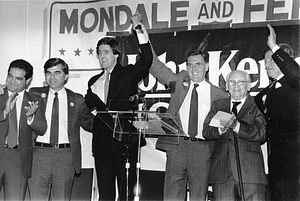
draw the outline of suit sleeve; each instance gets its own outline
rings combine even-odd
[[[81,114],[80,119],[81,127],[85,130],[89,132],[92,132],[93,130],[94,115],[91,113],[88,107],[85,102],[83,97],[79,98],[81,99],[81,111],[80,116]]]
[[[255,105],[253,109],[249,111],[249,114],[239,121],[240,123],[240,129],[237,135],[237,137],[248,141],[264,143],[266,140],[266,122],[263,114],[259,111],[258,107],[254,104]]]
[[[160,61],[155,52],[153,48],[151,46],[153,57],[153,61],[152,65],[150,69],[150,74],[157,78],[160,83],[164,84],[169,86],[172,81],[175,81],[176,77],[175,75],[170,68],[167,67],[164,63]]]
[[[278,49],[272,56],[273,59],[280,69],[285,76],[288,83],[292,88],[299,91],[300,89],[300,68],[298,63],[285,52],[281,49]]]
[[[141,79],[145,78],[149,73],[149,69],[150,69],[152,63],[153,57],[150,45],[151,44],[147,43],[145,44],[140,44],[139,46],[140,52],[138,57],[139,57],[134,66],[133,67],[133,68],[130,67],[131,72],[133,80],[137,83],[141,81]]]

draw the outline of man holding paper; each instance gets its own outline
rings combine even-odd
[[[230,98],[221,99],[216,101],[212,104],[211,109],[204,122],[203,135],[207,140],[215,140],[214,150],[212,155],[211,162],[209,181],[212,185],[213,189],[213,196],[215,201],[224,200],[236,200],[237,197],[243,197],[240,193],[239,176],[241,177],[244,191],[245,200],[265,200],[265,190],[267,182],[264,170],[264,164],[261,146],[266,140],[266,122],[263,115],[259,110],[252,97],[247,93],[251,88],[250,84],[251,80],[249,74],[244,71],[237,70],[229,73],[226,78],[226,88],[229,92]],[[234,139],[235,134],[238,142],[239,162],[241,171],[241,175],[238,174],[237,164]],[[220,114],[219,124],[211,124],[212,119],[216,119]]]

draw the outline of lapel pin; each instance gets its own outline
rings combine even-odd
[[[183,82],[183,86],[188,87],[189,86],[188,82]]]

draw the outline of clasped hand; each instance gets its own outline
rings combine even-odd
[[[38,101],[34,102],[28,101],[28,103],[29,105],[24,107],[24,108],[26,111],[25,115],[26,115],[28,121],[31,121],[39,106],[38,103]],[[17,93],[15,92],[13,92],[8,98],[6,102],[6,106],[4,110],[4,116],[6,117],[11,111],[15,106],[15,104],[17,100]],[[4,92],[5,85],[0,85],[0,94],[3,94]]]
[[[220,119],[219,122],[220,120],[220,125],[224,127],[222,128],[221,129],[222,132],[227,130],[229,129],[233,129],[235,128],[237,124],[237,120],[235,115],[234,115],[228,120]]]

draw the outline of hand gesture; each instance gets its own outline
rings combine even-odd
[[[140,25],[140,29],[139,33],[143,33],[147,41],[149,41],[149,36],[147,30],[143,24],[142,21],[142,16],[139,12],[138,9],[135,14],[131,17],[131,21],[133,25],[133,28],[138,34],[137,29],[134,29],[139,25]]]
[[[38,102],[39,101],[35,102],[28,101],[29,106],[26,106],[24,107],[26,111],[26,114],[25,114],[27,118],[27,120],[31,121],[33,117],[33,116],[36,112],[39,106],[38,107]]]
[[[274,30],[270,24],[267,25],[268,28],[270,33],[268,37],[267,44],[270,49],[273,49],[276,45],[276,34]]]
[[[14,107],[17,100],[16,95],[17,97],[17,92],[13,92],[8,98],[6,102],[6,106],[4,110],[4,115],[6,118],[7,113],[8,115]]]
[[[4,94],[4,89],[6,88],[6,84],[0,84],[0,95]]]
[[[133,29],[135,29],[135,27],[139,25],[140,23],[141,25],[142,20],[142,16],[139,12],[138,9],[135,14],[131,17],[131,21],[133,25]]]
[[[230,128],[233,129],[236,127],[237,121],[236,117],[234,114],[228,121],[223,119],[220,119],[220,125],[224,127],[225,129],[223,130],[230,129]]]

